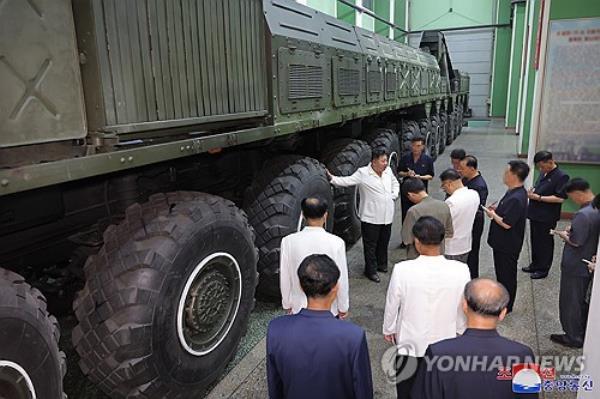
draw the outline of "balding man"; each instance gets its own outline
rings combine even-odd
[[[538,397],[538,394],[516,395],[510,378],[498,378],[514,365],[524,363],[534,363],[533,351],[527,346],[500,336],[496,330],[498,323],[506,317],[509,294],[502,284],[489,279],[477,278],[467,283],[464,290],[463,309],[467,319],[467,328],[462,336],[441,341],[429,346],[425,354],[425,361],[421,363],[411,393],[411,399],[464,398],[511,399],[518,397]]]

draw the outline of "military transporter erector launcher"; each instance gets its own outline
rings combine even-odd
[[[469,77],[453,69],[442,33],[424,32],[420,51],[288,0],[129,0],[0,0],[0,266],[0,371],[0,379],[11,397],[62,397],[65,359],[58,346],[59,324],[48,312],[44,295],[20,276],[49,264],[62,265],[59,282],[78,277],[84,286],[72,303],[78,323],[71,334],[82,371],[110,397],[168,398],[192,397],[217,378],[235,353],[257,296],[277,299],[280,238],[302,227],[300,200],[309,195],[321,195],[331,206],[328,228],[352,244],[361,237],[356,210],[359,199],[355,189],[331,189],[324,172],[325,165],[335,174],[348,175],[369,162],[371,147],[387,148],[393,169],[412,135],[424,135],[429,153],[436,157],[460,132],[467,109]]]

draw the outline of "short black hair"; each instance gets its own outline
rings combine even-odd
[[[418,141],[424,144],[425,144],[425,139],[424,137],[419,135],[412,136],[411,143],[414,143]]]
[[[461,180],[461,175],[454,169],[450,168],[441,173],[440,178],[441,181],[448,181],[446,180],[454,181]]]
[[[548,161],[553,159],[553,157],[552,153],[548,151],[543,150],[538,152],[534,155],[534,164],[536,164],[539,162]]]
[[[319,219],[324,216],[328,209],[328,205],[327,201],[318,197],[307,197],[302,200],[301,205],[302,213],[305,218],[310,219]]]
[[[471,168],[477,169],[478,167],[478,161],[476,157],[472,155],[466,155],[463,161],[465,161],[465,165],[468,167],[473,167]]]
[[[506,308],[509,302],[509,294],[505,287],[501,284],[493,280],[482,278],[476,278],[466,283],[464,290],[464,297],[468,307],[474,312],[486,316],[499,316],[504,308]],[[483,281],[485,281],[494,287],[491,289],[477,289],[478,287]]]
[[[594,198],[592,202],[592,207],[595,209],[600,210],[600,194],[597,194]]]
[[[530,168],[529,167],[524,161],[518,160],[512,160],[508,162],[508,164],[511,172],[517,176],[521,182],[525,181],[529,173]]]
[[[590,185],[585,179],[576,177],[577,178],[573,178],[567,182],[564,189],[566,193],[570,193],[576,191],[587,191],[590,189]]]
[[[387,156],[389,155],[387,150],[383,147],[376,147],[371,150],[371,160],[373,160],[377,159],[382,156],[386,155]]]
[[[420,179],[414,178],[405,178],[402,185],[403,194],[406,195],[407,193],[411,193],[416,194],[421,192],[426,191],[424,183]]]
[[[336,284],[340,276],[340,272],[335,262],[329,256],[322,254],[313,254],[305,258],[301,263],[297,272],[301,287],[307,297],[312,298],[323,297],[327,296]]]
[[[445,229],[443,224],[436,218],[429,216],[423,216],[418,219],[412,228],[412,232],[415,238],[417,238],[423,245],[440,245],[445,236]]]
[[[465,150],[461,148],[457,148],[457,149],[452,150],[450,154],[450,158],[453,159],[463,160],[465,158],[466,154]]]

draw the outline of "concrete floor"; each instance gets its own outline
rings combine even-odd
[[[559,263],[563,245],[557,240],[555,248],[554,265],[547,279],[532,281],[527,274],[519,271],[517,297],[513,313],[507,317],[500,327],[500,334],[530,346],[536,355],[553,356],[563,355],[572,356],[581,356],[581,350],[569,350],[552,343],[549,339],[549,334],[561,332],[558,313]],[[390,274],[380,274],[382,282],[377,285],[362,277],[363,266],[362,243],[360,242],[348,250],[348,262],[350,275],[351,321],[359,325],[367,331],[376,398],[395,398],[395,387],[387,381],[381,365],[382,354],[390,347],[383,339],[381,331],[386,292]],[[243,340],[241,352],[238,356],[234,366],[209,394],[208,398],[267,398],[264,334],[269,317],[280,312],[271,306],[263,306],[260,316],[255,316],[249,331],[251,335]],[[435,164],[437,175],[450,166],[449,153],[454,148],[463,148],[469,153],[478,157],[481,171],[489,186],[489,203],[500,199],[505,191],[501,178],[507,160],[514,158],[517,142],[517,136],[492,123],[491,127],[464,128],[462,135],[439,157]],[[485,243],[490,223],[486,220],[481,252],[481,276],[494,278],[491,250]],[[396,263],[404,259],[405,251],[397,248],[400,242],[399,223],[394,226],[390,247],[390,263]],[[530,260],[529,232],[525,241],[519,262],[519,267],[528,265]],[[439,199],[443,199],[444,195],[440,188],[439,179],[435,178],[430,187],[430,194]],[[546,398],[575,398],[575,393],[544,393]],[[397,216],[399,221],[400,205],[398,201]]]

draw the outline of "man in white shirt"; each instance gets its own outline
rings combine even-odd
[[[397,346],[398,350],[397,365],[416,366],[421,362],[428,345],[444,339],[456,337],[457,333],[462,333],[466,325],[466,319],[462,309],[463,290],[470,277],[469,269],[466,264],[445,258],[442,254],[441,245],[444,239],[445,228],[440,221],[430,216],[424,216],[417,220],[413,228],[416,249],[421,254],[417,259],[400,262],[395,265],[389,284],[384,315],[383,330],[385,340]],[[398,398],[408,398],[414,377],[410,377],[397,382]]]
[[[448,169],[440,175],[443,190],[449,195],[445,201],[449,207],[451,215],[454,232],[453,236],[445,238],[445,254],[447,259],[456,260],[466,263],[472,246],[472,232],[476,214],[479,208],[480,202],[479,194],[474,190],[469,189],[463,185],[462,177],[458,171],[454,169]]]
[[[342,319],[346,318],[349,307],[349,287],[345,243],[341,238],[327,232],[324,228],[327,217],[328,205],[326,201],[316,198],[306,198],[301,202],[302,211],[307,224],[302,230],[284,237],[281,242],[280,263],[280,286],[282,297],[282,307],[290,314],[295,314],[307,306],[307,298],[301,287],[297,272],[299,266],[304,259],[310,255],[318,254],[327,255],[335,262],[340,271],[339,286],[337,297],[333,302],[331,309],[332,314]]]
[[[360,168],[351,176],[343,177],[332,176],[327,170],[327,175],[332,185],[340,187],[345,187],[357,185],[360,197],[359,216],[361,223],[361,229],[363,241],[365,262],[365,276],[376,283],[381,281],[376,271],[387,272],[388,256],[388,247],[391,234],[391,227],[394,215],[394,202],[399,196],[399,183],[392,171],[388,166],[388,155],[385,149],[372,149],[372,159],[370,165]]]

